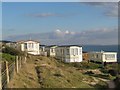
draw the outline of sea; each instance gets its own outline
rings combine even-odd
[[[83,51],[88,51],[86,52],[95,51],[102,51],[100,50],[105,51],[116,52],[120,51],[118,49],[118,45],[82,45],[83,49]]]

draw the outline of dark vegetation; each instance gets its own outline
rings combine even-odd
[[[91,62],[87,63],[89,62],[79,62],[81,63],[75,62],[77,63],[66,63],[67,65],[75,67],[79,69],[95,69],[102,68],[102,64],[98,64]]]
[[[23,55],[25,54],[21,51],[11,47],[5,46],[6,47],[2,49],[2,53],[7,53],[11,55]]]
[[[108,64],[104,67],[101,69],[101,73],[102,72],[107,74],[108,73],[113,76],[116,76],[120,74],[120,64],[116,63],[112,63],[114,64]]]
[[[5,53],[2,53],[2,60],[10,61],[14,61],[15,60],[15,56]]]
[[[120,89],[120,75],[118,76],[114,79],[114,80],[116,87],[118,90]]]
[[[2,48],[2,53],[1,54],[2,60],[10,61],[14,61],[15,60],[15,56],[21,56],[25,55],[25,53],[21,51],[14,48],[8,46],[4,46],[4,48]]]
[[[116,63],[107,64],[106,62],[106,65],[103,65],[99,63],[91,62],[82,62],[80,63],[65,63],[66,65],[71,66],[77,68],[79,69],[77,70],[86,70],[85,74],[92,76],[101,78],[106,79],[113,80],[116,76],[120,75],[120,64]],[[99,74],[94,73],[92,70],[95,70],[96,69],[100,70],[101,74],[97,73]],[[90,69],[92,71],[86,71]]]

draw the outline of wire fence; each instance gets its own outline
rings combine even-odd
[[[15,60],[11,62],[5,61],[1,61],[0,64],[0,90],[2,90],[2,89],[7,87],[7,85],[9,82],[14,76],[14,74],[19,72],[19,70],[22,66],[23,65],[26,63],[26,57],[18,56],[17,55]]]

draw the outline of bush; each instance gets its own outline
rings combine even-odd
[[[11,47],[5,46],[6,47],[2,49],[3,54],[4,53],[7,53],[13,55],[24,55],[24,53],[23,52],[18,50]]]
[[[120,76],[120,62],[118,65],[118,72]]]
[[[120,76],[119,76],[114,79],[114,81],[117,89],[118,88],[119,90],[120,86]]]
[[[116,71],[118,70],[111,69],[107,72],[109,73],[113,76],[116,76],[118,72]]]
[[[12,61],[15,60],[15,56],[5,53],[2,53],[2,60]]]
[[[70,63],[67,65],[72,66],[77,68],[88,69],[96,69],[101,68],[101,64],[97,64],[92,62],[87,63],[89,62],[79,62],[81,63],[75,62],[77,63]]]
[[[92,63],[93,62],[88,63],[86,62],[82,62],[81,64],[83,68],[90,69],[98,69],[100,66],[100,64]]]
[[[81,63],[73,63],[73,66],[77,68],[81,68],[82,67]]]
[[[87,72],[84,73],[86,74],[95,74],[91,71],[87,71]]]
[[[108,70],[103,68],[102,67],[100,71],[104,73],[108,73]]]

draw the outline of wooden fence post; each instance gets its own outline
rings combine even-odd
[[[7,85],[9,82],[9,72],[8,63],[9,62],[5,61],[6,72],[7,80]]]
[[[2,69],[1,71],[2,67],[2,63],[0,61],[0,90],[2,90]]]
[[[16,56],[16,71],[18,74],[18,56]]]
[[[19,67],[21,68],[21,64],[22,56],[20,56],[19,60],[19,64],[20,66]]]
[[[27,59],[25,55],[24,60],[24,62],[25,64]]]
[[[16,63],[15,62],[17,61],[14,61],[14,74],[16,70]]]

